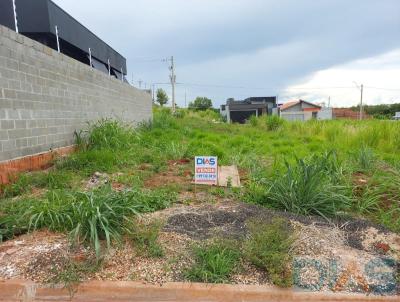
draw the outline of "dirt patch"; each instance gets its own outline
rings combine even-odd
[[[39,231],[23,235],[13,240],[0,244],[0,279],[23,279],[41,282],[47,281],[64,267],[66,259],[77,259],[82,256],[89,257],[90,252],[83,247],[80,247],[73,250],[70,247],[67,236],[46,231]]]
[[[192,169],[189,164],[191,162],[185,159],[181,160],[173,161],[169,161],[167,167],[166,171],[163,171],[154,175],[145,181],[144,185],[148,188],[154,188],[166,186],[171,185],[190,185],[193,178],[192,173]]]

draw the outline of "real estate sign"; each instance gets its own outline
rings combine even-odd
[[[218,184],[218,162],[217,157],[213,156],[196,156],[195,159],[195,184],[216,185]]]

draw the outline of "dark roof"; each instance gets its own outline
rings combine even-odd
[[[126,64],[126,59],[106,43],[62,9],[50,0],[16,0],[16,7],[19,32],[42,43],[54,48],[55,34],[55,26],[57,26],[59,31],[59,36],[67,49],[68,46],[70,53],[65,53],[71,56],[79,50],[83,53],[78,55],[88,54],[91,47],[92,56],[106,65],[109,58],[111,67],[117,71],[121,71],[121,67],[125,74],[127,73]],[[12,6],[12,0],[0,0],[0,24],[4,25],[15,30],[14,20]]]
[[[261,103],[271,103],[276,104],[276,98],[275,96],[273,97],[250,97],[243,100],[235,100],[231,98],[227,100],[227,105],[246,105],[253,104],[253,105]]]

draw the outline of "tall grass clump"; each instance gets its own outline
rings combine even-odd
[[[78,192],[50,191],[45,198],[38,200],[29,200],[14,202],[3,208],[4,216],[0,216],[0,227],[3,231],[3,237],[45,228],[53,231],[69,233],[73,243],[80,243],[85,242],[91,245],[99,257],[101,250],[101,242],[105,241],[108,248],[113,241],[118,241],[125,230],[125,225],[131,218],[140,213],[151,212],[165,208],[172,203],[175,197],[171,194],[161,190],[149,191],[135,190],[119,192],[113,191],[110,186],[105,186],[91,192]]]
[[[356,158],[357,168],[362,172],[366,172],[370,171],[375,167],[376,161],[376,157],[373,150],[365,145],[360,148],[356,154]]]
[[[292,275],[287,263],[291,263],[292,257],[290,253],[290,249],[294,241],[292,231],[288,222],[282,219],[277,218],[270,223],[254,220],[247,223],[247,227],[249,231],[249,237],[244,244],[244,255],[246,259],[256,266],[266,271],[273,284],[283,287],[289,287],[292,283]]]
[[[95,150],[107,149],[118,150],[129,148],[136,141],[137,137],[134,129],[118,120],[106,119],[102,119],[91,125],[89,127],[87,139],[88,149]]]
[[[316,155],[306,159],[298,159],[295,164],[286,163],[286,171],[279,173],[271,180],[265,180],[266,193],[265,194],[266,198],[261,204],[289,211],[297,214],[308,215],[319,215],[325,217],[335,216],[339,211],[344,210],[350,203],[350,191],[344,183],[342,171],[341,167],[338,163],[336,156],[334,152],[329,152],[322,156]]]
[[[268,131],[276,131],[280,129],[284,124],[284,120],[278,116],[276,115],[270,115],[266,117],[265,121]]]

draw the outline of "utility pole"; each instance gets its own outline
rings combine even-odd
[[[172,87],[172,111],[174,114],[176,110],[175,97],[175,91],[176,77],[175,73],[174,58],[172,55],[170,60],[171,62],[170,70],[171,72],[170,79]]]
[[[363,88],[364,88],[363,84],[361,84],[361,88],[360,89],[361,93],[360,104],[360,120],[364,119],[363,118]]]
[[[185,89],[185,109],[187,106],[187,92]]]
[[[155,101],[155,84],[152,84],[152,98],[154,104]]]

